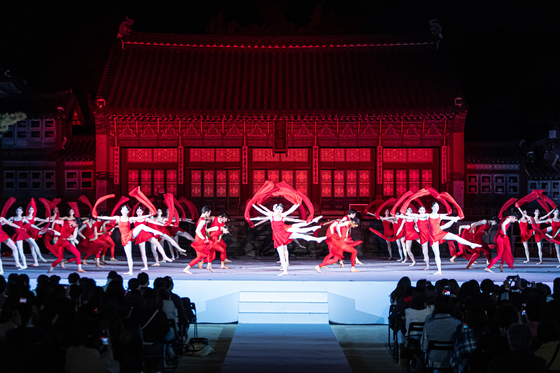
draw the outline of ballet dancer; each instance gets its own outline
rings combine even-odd
[[[183,221],[188,222],[192,224],[192,220],[185,217],[181,218],[178,223],[175,217],[170,217],[170,212],[169,207],[166,212],[165,222],[169,222],[171,218],[171,222],[177,224],[175,225],[171,224],[166,227],[168,231],[170,236],[173,237],[177,244],[179,243],[179,238],[182,237],[190,241],[190,242],[194,242],[194,238],[186,231],[179,227],[179,222]],[[174,250],[174,247],[171,247],[172,260],[179,257],[180,254],[185,256],[188,254]]]
[[[527,223],[533,225],[533,221],[531,219],[524,210],[518,208],[522,215],[522,217],[519,222],[522,242],[524,247],[527,260],[523,262],[528,264],[529,260],[529,254],[528,241],[531,236],[534,236],[535,243],[537,244],[538,251],[539,261],[536,265],[542,264],[542,241],[545,237],[540,230],[540,227],[553,212],[553,210],[551,211],[541,218],[540,217],[540,211],[537,209],[534,210],[534,216],[533,216],[535,224],[538,229],[534,229],[528,230],[526,225]],[[523,226],[521,222],[521,221],[523,221]]]
[[[46,263],[47,261],[43,256],[37,243],[37,239],[42,235],[40,232],[41,231],[40,224],[41,222],[45,222],[47,221],[36,217],[37,207],[34,198],[32,198],[28,206],[27,211],[28,213],[26,217],[27,223],[23,227],[27,232],[27,233],[33,241],[33,245],[29,241],[31,250],[35,262],[34,266],[38,266],[37,258]]]
[[[350,220],[342,218],[342,219],[333,221],[328,227],[325,241],[329,248],[329,255],[324,258],[323,262],[314,268],[317,272],[322,273],[321,269],[340,261],[342,269],[343,267],[342,261],[344,256],[344,252],[348,252],[351,253],[351,273],[361,272],[355,268],[355,262],[357,255],[357,250],[348,244],[348,234],[350,228],[360,226],[356,218],[351,218]]]
[[[11,222],[7,219],[0,215],[0,243],[2,243],[9,247],[12,250],[16,265],[17,268],[22,270],[27,268],[27,266],[22,266],[19,261],[18,254],[18,249],[16,245],[7,233],[2,230],[2,225],[7,225],[17,230],[21,229],[19,226]],[[3,269],[1,259],[0,260],[0,274],[4,274]]]
[[[196,252],[197,257],[190,262],[183,270],[183,272],[189,274],[193,274],[190,270],[192,267],[202,260],[206,259],[209,255],[210,249],[210,241],[207,235],[207,230],[206,225],[211,213],[211,209],[207,206],[204,206],[201,210],[201,214],[196,224],[195,239],[191,246]],[[208,262],[207,269],[213,273],[213,270],[210,262]]]
[[[51,227],[45,228],[52,234],[58,237],[57,242],[52,247],[48,247],[51,252],[58,258],[52,263],[47,273],[52,273],[55,267],[60,263],[62,268],[65,268],[64,263],[64,249],[68,250],[75,257],[68,260],[68,262],[76,261],[78,266],[78,273],[87,273],[82,269],[81,254],[73,243],[76,239],[79,226],[81,226],[81,219],[58,219],[53,221]],[[56,223],[61,226],[60,231],[54,229],[53,227]]]
[[[374,214],[368,212],[368,214],[373,216],[377,219],[382,221],[383,229],[383,234],[371,228],[370,229],[372,232],[381,238],[386,242],[389,255],[389,260],[393,259],[392,258],[392,251],[391,242],[395,242],[397,241],[393,227],[393,223],[397,221],[397,218],[390,216],[390,211],[386,208],[384,217],[378,217]],[[397,245],[400,258],[398,261],[402,261],[403,259],[402,248],[401,250],[400,242],[398,242]]]
[[[419,233],[416,231],[415,222],[417,220],[408,216],[413,213],[412,208],[408,207],[405,215],[398,215],[398,219],[402,219],[404,223],[401,223],[398,231],[397,232],[397,236],[403,235],[402,241],[404,241],[403,248],[405,258],[402,263],[406,263],[406,255],[408,255],[413,263],[408,266],[414,266],[416,263],[415,258],[412,252],[412,245],[413,241],[419,242]],[[404,230],[404,233],[401,232]]]
[[[319,243],[326,239],[326,237],[316,237],[305,234],[320,229],[320,226],[306,227],[312,223],[316,223],[322,216],[317,217],[310,222],[300,220],[289,217],[300,205],[295,203],[288,211],[284,212],[282,203],[280,203],[274,205],[272,211],[262,205],[253,204],[252,207],[259,212],[264,215],[263,217],[251,218],[251,220],[263,221],[270,220],[273,232],[273,239],[276,250],[277,249],[280,259],[282,271],[278,276],[283,276],[288,274],[287,269],[289,262],[289,254],[286,246],[295,239],[303,239],[307,241],[314,241]],[[285,222],[296,222],[291,225],[286,225]]]
[[[429,225],[428,218],[416,218],[416,226],[418,230],[419,236],[419,242],[421,246],[424,259],[426,266],[424,270],[430,270],[429,259]],[[420,206],[418,210],[419,214],[426,217],[426,210],[424,206]]]
[[[229,234],[229,230],[226,224],[229,219],[229,217],[226,212],[222,211],[218,216],[212,218],[212,222],[210,227],[207,231],[209,235],[210,243],[210,249],[208,257],[204,259],[204,263],[209,263],[216,259],[216,251],[220,252],[221,269],[231,269],[226,266],[227,258],[227,246],[222,239],[223,234]],[[198,262],[200,268],[202,268],[202,262]]]
[[[559,237],[560,229],[560,224],[559,211],[556,207],[552,212],[553,216],[542,223],[549,223],[552,225],[547,228],[547,232],[550,232],[550,235],[547,234],[550,239],[554,244],[559,262],[560,262],[560,235]],[[556,268],[560,268],[559,264]]]
[[[157,254],[158,250],[162,256],[162,261],[173,262],[166,254],[161,244],[154,234],[146,231],[142,230],[135,239],[134,243],[139,247],[141,254],[142,259],[144,266],[141,270],[148,270],[146,250],[146,242],[149,242],[151,246],[152,252],[156,261],[157,262],[151,266],[160,266],[159,258]],[[134,223],[135,228],[137,226],[144,225],[152,223],[153,226],[158,226],[155,221],[151,218],[146,218],[144,219],[136,220]],[[136,210],[136,217],[142,217],[144,212],[143,207],[139,205]]]
[[[514,260],[511,249],[511,246],[508,234],[508,229],[511,223],[515,223],[518,219],[516,215],[510,215],[501,222],[494,240],[496,246],[497,254],[484,270],[487,272],[494,273],[491,269],[493,266],[501,260],[500,265],[500,272],[503,272],[503,266],[504,260],[512,270]]]
[[[492,218],[488,220],[484,219],[471,224],[469,229],[473,237],[473,242],[481,245],[481,247],[475,248],[466,268],[466,269],[470,269],[473,264],[480,255],[484,252],[487,262],[487,266],[492,260],[490,246],[482,239],[486,235],[490,236],[490,232],[493,226],[498,225],[498,218]]]
[[[23,217],[23,208],[19,206],[16,210],[16,216],[8,218],[8,220],[20,227],[11,238],[16,244],[19,256],[22,257],[23,269],[27,268],[26,259],[24,252],[23,245],[24,241],[28,243],[34,260],[33,266],[39,266],[38,257],[40,257],[42,261],[46,261],[42,256],[39,248],[34,238],[32,238],[30,234],[33,229],[36,232],[40,231],[40,228],[28,221],[27,217]],[[28,210],[33,211],[32,206]]]

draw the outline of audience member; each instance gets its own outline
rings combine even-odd
[[[537,337],[541,345],[534,353],[536,357],[539,357],[545,360],[547,364],[547,369],[550,371],[560,371],[560,329],[558,323],[554,320],[545,320],[540,322],[537,329]]]
[[[142,272],[138,275],[137,279],[138,277],[140,287],[139,289],[141,293],[145,293],[144,292],[148,287],[149,289],[149,277],[147,273],[143,272]]]

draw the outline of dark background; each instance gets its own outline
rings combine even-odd
[[[538,139],[560,122],[560,1],[552,0],[469,1],[451,0],[326,0],[322,1],[288,0],[248,1],[205,0],[201,1],[154,1],[149,3],[121,2],[114,4],[99,2],[55,2],[4,1],[1,5],[2,19],[0,23],[0,64],[17,74],[27,77],[30,85],[42,91],[62,90],[72,87],[77,93],[95,93],[110,48],[115,42],[119,24],[127,15],[134,20],[133,30],[144,32],[194,34],[215,33],[262,34],[395,34],[409,33],[430,35],[428,20],[438,17],[445,36],[440,44],[440,52],[448,55],[453,61],[470,109],[467,119],[466,140]]]

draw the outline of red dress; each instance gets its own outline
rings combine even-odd
[[[86,254],[86,258],[91,255],[95,255],[98,258],[101,252],[105,246],[105,244],[99,240],[91,241],[91,239],[95,237],[95,224],[90,227],[86,222],[86,228],[83,229],[82,233],[86,238],[80,241],[77,247],[78,251]]]
[[[16,233],[12,236],[12,240],[15,242],[25,240],[31,238],[27,232],[23,229],[15,229]],[[20,228],[24,226],[24,224],[23,220],[19,220],[19,221],[14,220],[13,223],[19,226]]]
[[[382,222],[384,230],[384,236],[388,237],[386,238],[391,238],[394,236],[395,232],[393,228],[393,224],[389,221],[387,220],[383,220]]]
[[[444,231],[440,228],[441,219],[438,215],[438,218],[435,218],[429,217],[428,221],[429,229],[429,239],[430,245],[433,245],[434,243],[442,241],[445,236],[448,233]]]
[[[33,218],[31,219],[26,219],[29,221],[23,226],[24,230],[25,228],[30,237],[36,240],[40,237],[40,230],[37,229],[32,227],[33,224],[35,224],[35,219]]]
[[[428,220],[417,220],[416,224],[417,224],[419,231],[420,244],[423,244],[429,241],[429,225]]]
[[[559,240],[560,238],[556,236],[558,231],[560,230],[560,221],[556,221],[552,220],[551,224],[552,230],[552,236],[554,240]]]
[[[290,225],[286,225],[283,220],[276,221],[272,220],[271,224],[273,232],[274,247],[277,248],[283,245],[287,245],[293,241],[290,239],[291,233],[287,231]]]
[[[206,223],[204,218],[202,217],[201,216],[197,222],[197,228],[201,221],[204,221],[204,223],[201,230],[201,234],[205,237],[205,239],[201,239],[198,234],[195,234],[195,241],[191,243],[191,247],[196,250],[195,251],[203,253],[207,255],[209,251],[210,247],[209,246],[209,242],[205,242],[207,234],[206,233]]]
[[[543,240],[546,237],[543,234],[539,233],[539,231],[535,231],[535,242],[539,242]],[[539,229],[540,230],[541,224],[537,224],[537,226]]]
[[[147,242],[152,238],[157,237],[153,234],[144,230],[141,230],[135,239],[134,244],[138,245],[142,243]],[[135,227],[139,226],[140,225],[145,225],[146,220],[142,220],[144,221],[136,221],[135,223]],[[149,225],[151,223],[148,223],[148,227]]]
[[[118,223],[118,227],[121,234],[121,243],[123,247],[127,245],[132,239],[133,233],[131,229],[131,226],[129,221],[122,221],[119,219]]]
[[[419,239],[419,235],[417,231],[415,229],[415,222],[413,221],[407,221],[405,220],[404,226],[405,236],[405,240],[408,241],[418,240]]]
[[[519,223],[520,233],[521,242],[527,242],[532,235],[533,234],[533,230],[529,229],[528,224],[529,226],[529,223],[520,221]]]
[[[2,230],[1,225],[0,226],[0,242],[4,242],[6,240],[10,238],[9,235]]]
[[[213,222],[212,220],[211,228],[214,227],[218,227],[218,229],[214,231],[210,232],[210,239],[212,242],[213,247],[217,246],[223,249],[227,249],[227,245],[225,243],[221,238],[222,234],[222,229],[226,224],[225,222],[221,224],[218,220],[218,217],[214,217]]]
[[[400,239],[403,238],[405,233],[403,228],[398,234],[399,230],[400,227],[402,223],[401,219],[400,221],[399,219],[397,223],[392,223],[393,228],[395,236],[396,239]]]
[[[495,242],[496,246],[497,254],[488,266],[490,268],[497,263],[501,259],[502,265],[504,260],[508,266],[513,270],[513,265],[514,259],[512,254],[511,249],[510,241],[508,235],[503,233],[503,230],[507,231],[509,227],[510,223],[506,224],[504,230],[502,226],[504,224],[501,222],[497,233],[495,237]]]

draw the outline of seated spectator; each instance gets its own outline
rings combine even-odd
[[[532,337],[529,327],[526,325],[516,323],[511,325],[506,332],[510,350],[508,353],[499,355],[490,361],[487,368],[487,373],[543,373],[547,371],[547,365],[545,360],[532,354],[529,350]]]
[[[143,272],[142,272],[138,275],[137,279],[138,277],[140,287],[139,289],[141,293],[145,293],[144,292],[148,287],[149,289],[149,277],[147,273]]]
[[[530,330],[533,337],[537,337],[537,329],[539,324],[544,318],[546,311],[546,305],[544,302],[536,301],[529,301],[526,305],[527,324]]]
[[[390,298],[391,304],[396,305],[403,297],[405,293],[408,293],[411,287],[411,282],[409,277],[403,276],[399,281],[394,291],[390,294]]]
[[[138,279],[136,278],[130,278],[128,282],[128,289],[127,291],[139,290],[140,286],[140,283]]]
[[[466,319],[467,321],[467,325],[459,335],[455,343],[455,347],[453,355],[450,360],[450,364],[454,369],[454,373],[460,373],[467,372],[467,366],[470,357],[476,349],[481,337],[488,332],[488,319],[484,309],[481,305],[472,305],[467,311]]]
[[[425,290],[417,287],[412,291],[412,299],[409,308],[406,308],[405,313],[405,322],[406,324],[405,335],[420,340],[422,335],[419,332],[417,335],[409,334],[409,328],[411,323],[424,323],[427,317],[433,313],[434,307],[432,306],[428,306],[426,302],[426,294]]]
[[[80,334],[79,343],[69,347],[66,353],[65,372],[68,373],[116,373],[120,372],[119,363],[114,360],[112,354],[111,345],[108,337],[103,335],[102,331],[99,324],[93,321],[85,321],[80,327]]]
[[[107,276],[107,281],[105,285],[103,286],[103,290],[106,291],[107,289],[107,288],[114,277],[118,276],[118,275],[116,271],[110,271]]]
[[[436,301],[434,310],[432,315],[427,317],[425,321],[424,331],[421,340],[421,347],[426,356],[425,360],[429,366],[436,368],[443,368],[449,366],[449,359],[451,358],[453,351],[448,351],[438,350],[427,352],[431,341],[450,342],[454,342],[460,330],[461,321],[451,315],[454,306],[452,296],[439,295]]]
[[[169,291],[171,299],[176,307],[178,314],[179,326],[185,326],[187,330],[190,322],[188,318],[187,319],[187,314],[181,299],[177,294],[173,293],[174,284],[172,279],[170,276],[166,276],[165,278],[167,285],[167,290]]]
[[[536,357],[542,358],[546,361],[548,371],[560,371],[560,329],[557,322],[553,320],[543,320],[539,325],[537,329],[537,337],[542,344],[534,353]]]
[[[163,311],[158,308],[157,295],[155,290],[146,287],[143,294],[144,298],[142,309],[140,311],[139,319],[142,330],[144,349],[144,355],[149,355],[154,357],[155,364],[155,370],[159,372],[163,371],[163,344],[169,329],[168,319]]]
[[[68,280],[69,286],[75,285],[79,285],[80,280],[80,276],[79,274],[74,272],[68,275]]]

